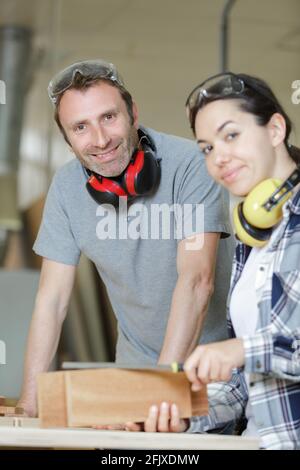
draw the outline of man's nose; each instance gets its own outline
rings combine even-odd
[[[110,137],[108,133],[102,127],[98,126],[94,128],[93,127],[92,136],[92,143],[93,145],[103,149],[106,148],[110,141]]]

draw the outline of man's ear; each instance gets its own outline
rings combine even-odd
[[[271,117],[267,125],[272,145],[276,147],[283,142],[284,142],[286,135],[286,122],[282,114],[278,113],[274,113]]]
[[[138,123],[138,111],[137,106],[135,102],[133,102],[132,108],[133,120],[133,124],[136,129],[138,129],[139,124]]]

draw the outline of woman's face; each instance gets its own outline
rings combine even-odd
[[[205,156],[208,171],[213,178],[236,196],[246,196],[253,187],[263,180],[272,177],[274,172],[275,156],[274,147],[272,143],[272,134],[267,126],[261,126],[257,124],[255,116],[240,109],[238,100],[219,100],[210,103],[200,109],[196,117],[195,130],[197,141]]]

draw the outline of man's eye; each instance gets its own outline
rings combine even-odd
[[[86,128],[85,124],[80,124],[75,127],[75,132],[79,132],[82,131]]]
[[[113,120],[112,119],[116,116],[114,114],[106,114],[104,119],[107,121]]]

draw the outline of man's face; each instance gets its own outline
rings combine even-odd
[[[134,104],[133,109],[134,122],[132,124],[124,101],[118,89],[106,82],[100,82],[84,90],[70,89],[63,94],[59,106],[59,117],[73,151],[81,163],[87,168],[103,176],[119,176],[127,166],[138,143],[137,127],[137,110]]]

